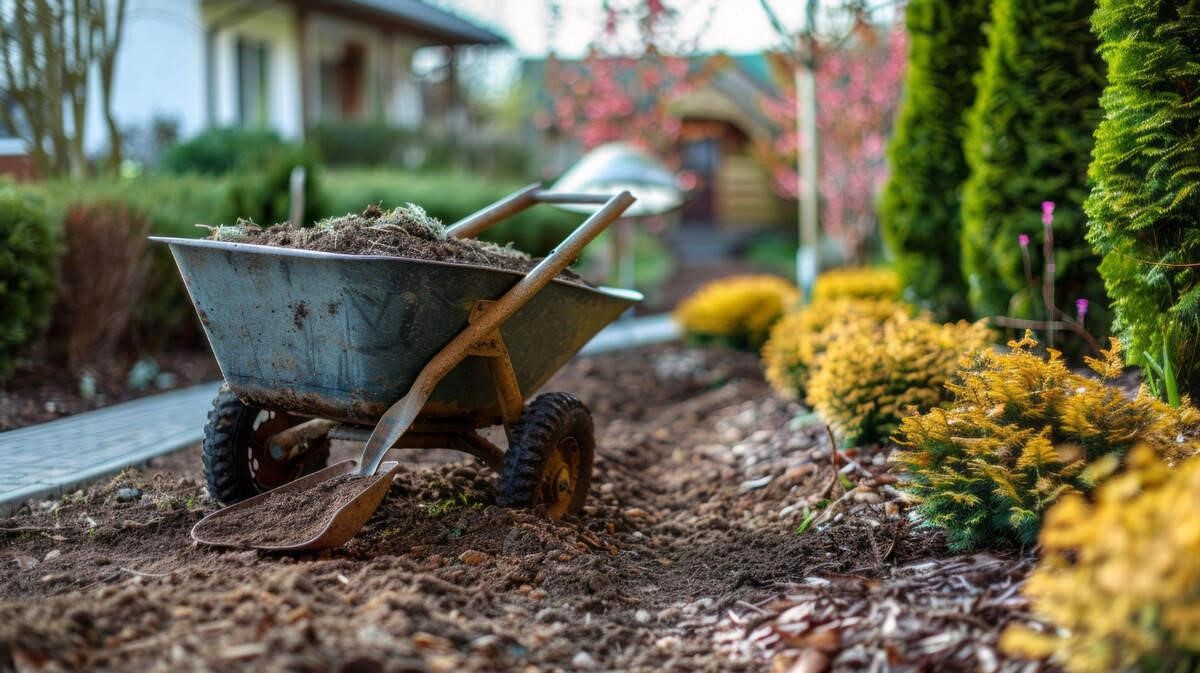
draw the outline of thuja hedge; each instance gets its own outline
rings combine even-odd
[[[985,43],[983,25],[990,13],[990,0],[912,0],[906,8],[906,26],[909,37],[909,54],[903,97],[888,155],[891,175],[882,195],[880,215],[885,240],[905,286],[905,299],[931,310],[942,319],[964,318],[970,312],[961,288],[965,285],[960,264],[961,189],[968,172],[961,145],[966,127],[965,116],[975,97],[974,78]]]
[[[1041,202],[1055,201],[1054,223],[1057,305],[1070,308],[1079,297],[1090,300],[1089,327],[1107,329],[1104,288],[1095,267],[1099,262],[1085,239],[1086,225],[1082,205],[1088,193],[1087,172],[1092,146],[1092,135],[1100,118],[1099,97],[1106,78],[1089,22],[1095,0],[995,0],[992,23],[964,145],[971,176],[964,185],[962,251],[971,305],[977,316],[1008,315],[1042,318],[1041,292],[1027,283],[1018,236],[1029,234],[1035,275],[1043,269]]]
[[[1166,342],[1182,388],[1200,398],[1200,269],[1195,266],[1200,260],[1200,3],[1193,0],[1101,0],[1093,21],[1109,71],[1109,82],[1101,101],[1105,116],[1097,131],[1091,174],[1094,185],[1086,205],[1090,229],[1088,238],[1104,257],[1100,267],[1116,316],[1115,327],[1128,341],[1130,359],[1141,362],[1147,352],[1159,357]]]

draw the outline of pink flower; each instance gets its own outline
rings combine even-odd
[[[1077,311],[1078,321],[1082,322],[1087,312],[1089,304],[1088,299],[1084,298],[1078,298],[1075,303]]]
[[[1027,248],[1030,242],[1030,238],[1028,234],[1023,233],[1018,236],[1019,245],[1023,248]]]
[[[1044,225],[1050,225],[1053,220],[1053,215],[1055,207],[1055,203],[1052,201],[1044,201],[1042,204],[1042,221]]]

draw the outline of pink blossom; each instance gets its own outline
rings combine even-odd
[[[1077,311],[1078,321],[1082,323],[1088,309],[1089,301],[1085,298],[1078,298],[1075,303]]]
[[[1028,234],[1022,233],[1018,237],[1019,245],[1023,248],[1027,248],[1030,242],[1030,238]]]
[[[1053,221],[1053,215],[1055,208],[1055,203],[1052,201],[1045,201],[1041,203],[1042,209],[1042,220],[1043,224],[1049,226]]]

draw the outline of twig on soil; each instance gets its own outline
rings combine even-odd
[[[28,533],[36,533],[56,531],[63,531],[66,529],[54,527],[23,526],[21,527],[12,527],[0,528],[0,533],[18,535]]]
[[[119,567],[119,570],[130,573],[134,575],[146,577],[165,577],[171,574],[171,572],[165,573],[151,573],[128,568],[123,567]]]
[[[739,600],[734,604],[757,612],[762,615],[770,615],[773,614],[756,605],[750,603],[743,600]]]
[[[875,563],[874,569],[877,570],[882,567],[883,559],[876,539],[870,527],[866,527],[865,530],[871,548]]]
[[[838,459],[839,449],[835,438],[830,426],[826,423],[824,427],[830,443],[832,463],[835,472],[839,471]]]

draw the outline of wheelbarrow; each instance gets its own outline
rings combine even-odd
[[[588,244],[636,200],[627,192],[611,196],[557,193],[532,185],[448,227],[447,236],[468,238],[538,203],[596,204],[600,208],[526,274],[476,265],[381,256],[328,253],[213,240],[153,238],[169,245],[225,381],[207,418],[202,458],[210,494],[227,507],[205,517],[192,531],[193,538],[205,544],[232,545],[207,533],[220,518],[290,491],[298,492],[343,475],[383,475],[382,479],[362,479],[363,490],[333,512],[321,532],[303,541],[244,545],[266,549],[294,550],[338,547],[352,538],[383,500],[399,463],[382,461],[393,448],[447,448],[471,454],[499,474],[498,501],[502,506],[543,508],[551,518],[580,512],[590,485],[594,443],[591,415],[581,401],[567,393],[545,393],[525,405],[526,396],[537,390],[595,334],[643,297],[634,291],[592,287],[558,277]],[[360,458],[326,466],[331,438],[365,442]],[[508,448],[504,451],[477,431],[503,425]]]

